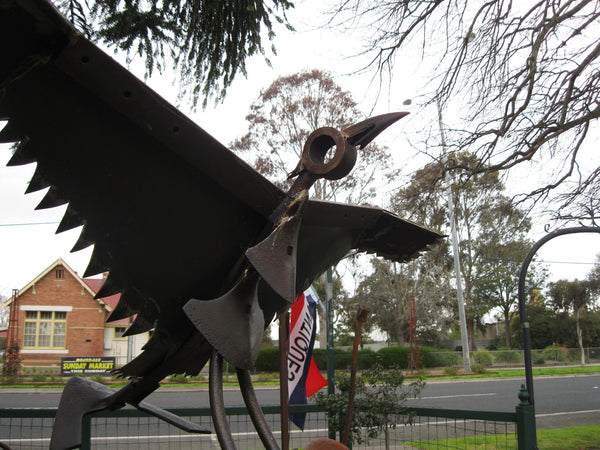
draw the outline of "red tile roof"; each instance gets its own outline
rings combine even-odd
[[[83,280],[90,289],[96,293],[98,292],[104,283],[105,279],[97,278],[84,278]],[[114,310],[120,298],[121,294],[117,294],[102,298],[101,300],[108,305],[111,311]],[[110,323],[117,325],[129,325],[129,319],[125,318]],[[107,311],[106,315],[109,316],[109,311]]]

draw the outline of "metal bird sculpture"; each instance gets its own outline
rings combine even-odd
[[[47,0],[0,0],[0,120],[9,120],[0,133],[0,143],[15,142],[15,152],[7,165],[38,164],[26,192],[49,188],[38,209],[69,203],[57,232],[84,226],[72,251],[95,245],[85,276],[110,272],[97,298],[121,293],[120,301],[107,320],[136,316],[127,335],[154,330],[142,353],[117,371],[131,381],[118,391],[85,379],[71,378],[64,389],[50,445],[54,450],[80,446],[82,416],[95,411],[120,408],[128,403],[189,432],[210,432],[143,400],[170,374],[197,374],[210,359],[210,399],[215,426],[222,448],[234,448],[224,412],[222,389],[222,357],[237,367],[242,393],[265,448],[278,448],[255,399],[248,371],[256,359],[263,331],[277,313],[285,310],[312,281],[352,249],[374,253],[396,261],[406,261],[441,237],[437,233],[377,208],[309,200],[307,191],[317,178],[340,179],[351,171],[359,150],[405,113],[396,113],[375,117],[345,129],[320,128],[309,136],[297,168],[289,175],[296,180],[287,194],[276,187],[81,35]]]

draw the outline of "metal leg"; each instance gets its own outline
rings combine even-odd
[[[261,408],[257,400],[250,376],[248,370],[237,368],[237,375],[241,391],[249,414],[263,444],[266,450],[279,450],[279,447],[267,423]]]
[[[236,450],[236,448],[226,415],[225,410],[223,396],[223,359],[214,348],[211,355],[209,382],[209,393],[211,412],[217,436],[222,450]]]

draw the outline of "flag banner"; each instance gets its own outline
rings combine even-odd
[[[316,366],[313,356],[313,350],[316,332],[316,317],[317,297],[312,287],[311,287],[298,297],[291,310],[290,336],[288,354],[288,382],[289,404],[306,404],[311,396],[327,385],[327,381],[323,377]],[[295,413],[290,415],[290,419],[301,429],[304,429],[306,413]]]

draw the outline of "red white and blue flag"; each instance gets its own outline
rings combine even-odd
[[[303,294],[298,297],[291,310],[290,336],[288,354],[288,382],[289,404],[306,404],[311,396],[327,385],[327,381],[318,370],[313,357],[313,352],[316,330],[316,318],[317,296],[311,286]],[[306,413],[295,413],[290,415],[290,419],[301,429],[304,429]]]

